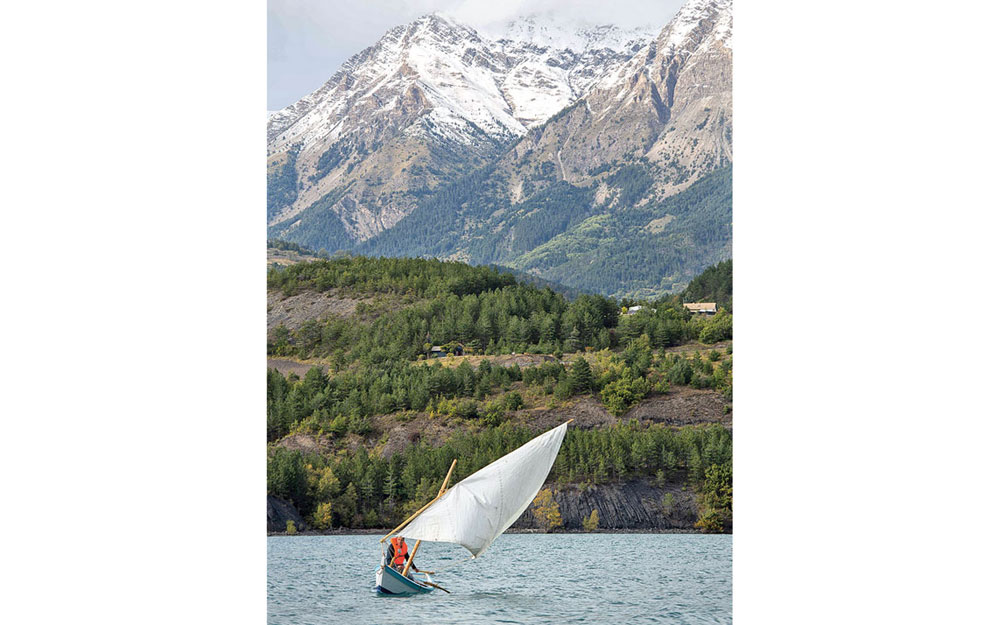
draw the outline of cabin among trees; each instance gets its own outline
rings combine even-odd
[[[643,310],[649,310],[653,313],[656,314],[656,309],[641,305],[635,305],[624,309],[622,313],[626,316],[630,316],[635,314]]]
[[[710,303],[687,303],[683,304],[685,309],[697,316],[704,316],[709,317],[715,315],[717,312],[717,305],[714,301]]]
[[[459,343],[451,343],[441,346],[432,346],[428,355],[429,358],[442,358],[450,355],[459,356],[464,355],[464,346]]]

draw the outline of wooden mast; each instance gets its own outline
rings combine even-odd
[[[435,501],[444,494],[453,471],[457,463],[457,458],[454,459],[441,487],[440,488],[438,493],[434,500]],[[415,554],[421,543],[421,540],[417,540],[413,548],[402,572],[403,577],[405,578],[412,564]]]
[[[380,539],[380,543],[384,542],[393,535],[404,527],[425,510],[438,499],[443,495],[443,490],[439,490],[439,493],[433,499],[418,510],[386,535]],[[445,483],[446,485],[458,459],[454,459],[446,477]]]

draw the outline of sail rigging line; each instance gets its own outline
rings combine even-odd
[[[444,567],[442,567],[434,571],[434,575],[435,574],[448,570],[476,558],[477,557],[472,555],[466,558],[452,563]]]

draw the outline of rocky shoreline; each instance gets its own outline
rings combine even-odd
[[[579,529],[559,529],[546,532],[539,529],[518,529],[512,527],[503,533],[512,534],[701,534],[700,530],[690,529],[606,529],[600,528],[590,531]],[[383,536],[393,528],[371,529],[351,529],[339,528],[330,530],[308,530],[292,534],[284,532],[268,531],[266,536],[338,536],[371,535]]]
[[[593,533],[698,533],[694,525],[698,517],[694,494],[679,481],[672,481],[660,487],[645,479],[621,483],[593,485],[545,485],[552,489],[562,517],[563,526],[550,533],[587,533],[582,523],[595,509],[598,513],[598,527]],[[267,535],[285,535],[286,524],[290,519],[299,529],[297,535],[347,535],[384,534],[392,528],[339,528],[328,530],[312,530],[291,503],[273,496],[267,496]],[[516,533],[546,533],[529,508],[508,531]],[[669,508],[664,507],[665,495],[670,502]]]

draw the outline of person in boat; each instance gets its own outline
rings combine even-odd
[[[402,536],[392,537],[387,553],[387,560],[393,568],[402,573],[409,555],[408,545],[405,543],[405,539]],[[415,572],[420,572],[414,561],[409,569]]]

